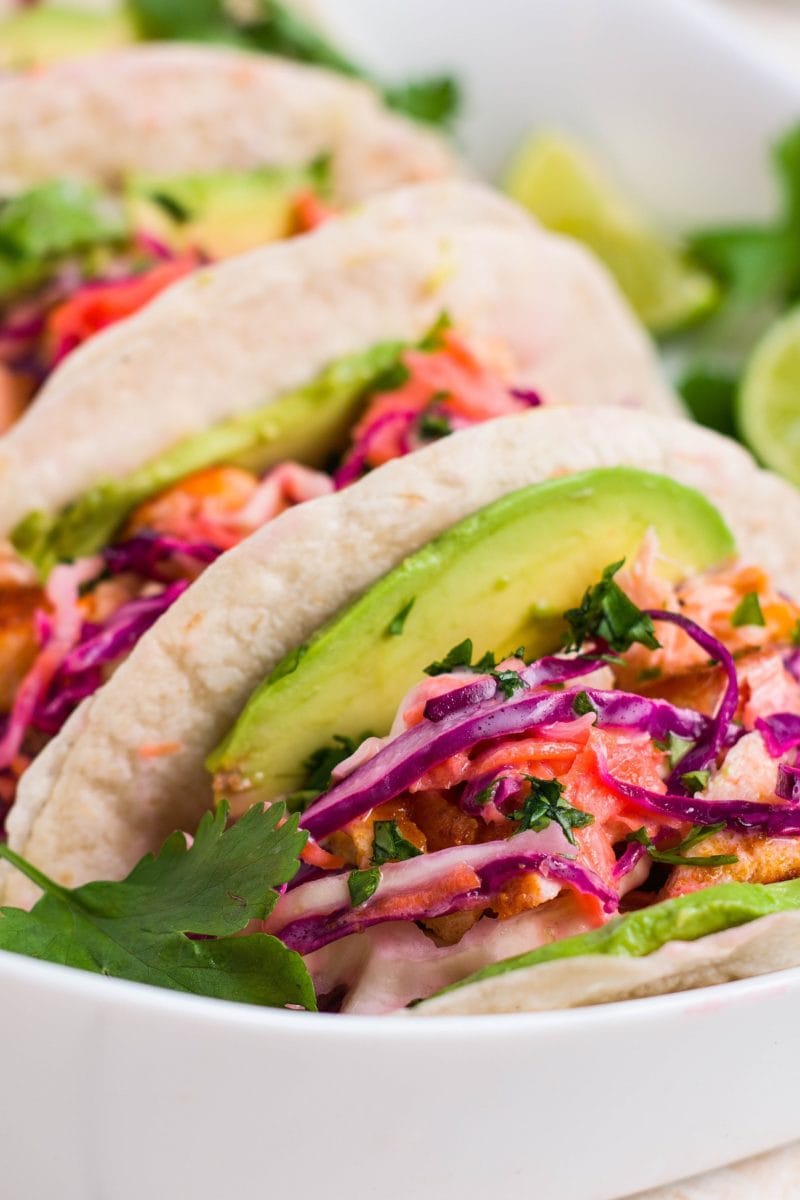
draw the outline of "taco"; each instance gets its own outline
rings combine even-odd
[[[92,693],[140,636],[214,558],[288,507],[347,486],[367,471],[478,421],[570,396],[577,403],[625,401],[668,408],[676,404],[659,376],[652,351],[605,276],[582,251],[541,231],[513,205],[480,186],[453,183],[421,186],[380,197],[315,233],[204,269],[168,290],[144,311],[87,344],[55,373],[36,404],[0,444],[0,534],[9,534],[20,556],[7,560],[0,598],[0,701],[8,717],[0,745],[0,782],[10,803],[18,776],[81,700]]]
[[[800,962],[800,819],[795,797],[800,716],[796,634],[800,609],[786,594],[800,586],[796,557],[782,533],[800,513],[797,492],[756,467],[744,450],[706,430],[646,413],[542,408],[466,430],[373,473],[348,490],[289,511],[218,560],[140,642],[126,663],[76,715],[25,776],[9,823],[10,845],[63,885],[122,876],[172,829],[192,830],[212,800],[226,800],[234,816],[281,801],[297,812],[308,837],[300,866],[263,928],[306,959],[321,1004],[347,1012],[383,1012],[425,999],[413,1012],[504,1011],[582,1003],[721,980]],[[28,903],[35,895],[21,875],[6,874],[6,899]]]
[[[35,73],[0,78],[0,428],[11,424],[57,364],[96,333],[142,307],[171,283],[210,262],[304,231],[367,196],[401,184],[447,177],[458,172],[456,159],[442,137],[388,110],[370,87],[325,70],[226,48],[152,45],[55,65]]]

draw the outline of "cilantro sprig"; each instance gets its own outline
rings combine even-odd
[[[226,829],[227,806],[203,816],[190,847],[181,833],[172,834],[157,856],[147,855],[122,882],[93,882],[73,890],[59,885],[3,844],[0,855],[23,873],[45,893],[29,913],[9,906],[0,910],[0,949],[101,974],[179,991],[270,1007],[298,1006],[312,1011],[316,1008],[314,989],[302,958],[274,937],[259,932],[237,937],[250,921],[266,919],[278,899],[275,888],[294,877],[307,836],[281,805],[251,808],[236,824]]]
[[[687,852],[713,835],[725,828],[725,823],[721,822],[710,826],[693,826],[686,838],[673,848],[666,850],[660,850],[651,839],[644,826],[628,835],[625,841],[629,843],[637,843],[645,848],[654,862],[675,866],[704,867],[713,867],[736,864],[739,860],[737,855],[726,855],[688,856]]]
[[[526,684],[517,671],[511,670],[497,670],[497,659],[493,652],[487,651],[477,661],[473,662],[473,641],[468,638],[455,646],[440,660],[434,661],[424,668],[424,673],[433,676],[449,673],[460,669],[469,670],[477,674],[489,674],[497,683],[499,693],[506,699],[511,698],[517,691],[525,688]],[[519,659],[524,659],[524,646],[519,646],[507,657]]]
[[[586,642],[598,643],[620,655],[637,642],[652,650],[658,649],[660,644],[656,637],[653,622],[649,616],[637,607],[621,588],[614,578],[624,564],[624,559],[605,567],[599,582],[587,589],[579,607],[567,611],[564,615],[571,631],[564,635],[564,649],[579,651]]]
[[[530,791],[523,801],[520,809],[509,814],[512,819],[520,822],[519,833],[527,830],[542,831],[553,821],[560,826],[570,844],[575,845],[573,829],[585,827],[593,823],[594,818],[592,814],[570,806],[564,796],[564,786],[556,780],[545,780],[527,775],[523,777],[530,784]]]

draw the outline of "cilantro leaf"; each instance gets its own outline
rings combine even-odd
[[[426,439],[433,440],[450,435],[454,430],[450,419],[446,414],[433,411],[424,411],[418,422],[418,431],[420,436]]]
[[[736,376],[719,368],[714,369],[709,366],[697,365],[686,372],[680,382],[679,389],[693,417],[700,423],[730,437],[736,437],[736,429],[733,415],[738,383]]]
[[[491,676],[497,682],[498,690],[506,699],[510,698],[518,691],[526,688],[526,684],[518,672],[511,670],[504,670],[500,671],[492,671]]]
[[[467,638],[449,651],[442,660],[435,661],[424,668],[424,673],[433,676],[449,673],[459,668],[471,666],[473,650],[473,644],[471,639]],[[492,658],[492,667],[495,662]]]
[[[708,784],[710,777],[710,770],[695,770],[697,771],[688,772],[680,776],[681,784],[692,794],[702,791]]]
[[[400,636],[403,632],[406,621],[415,603],[416,597],[412,597],[410,601],[402,608],[398,612],[387,627],[385,632],[386,636]]]
[[[741,600],[732,614],[731,623],[733,627],[752,626],[765,626],[765,620],[757,593],[749,592]]]
[[[699,230],[688,241],[693,260],[716,277],[722,289],[722,301],[711,318],[683,339],[683,357],[691,363],[680,388],[695,418],[728,435],[735,430],[734,403],[740,376],[752,349],[776,319],[800,298],[800,123],[789,129],[773,148],[773,159],[782,194],[782,208],[771,221]]]
[[[597,715],[597,710],[586,691],[581,691],[575,698],[572,707],[574,712],[579,716],[591,714]]]
[[[180,991],[275,1007],[294,1005],[315,1009],[313,986],[301,958],[273,937],[260,933],[234,937],[252,920],[264,920],[278,900],[274,888],[294,877],[306,836],[292,816],[282,824],[284,806],[253,807],[232,827],[226,830],[227,808],[223,804],[216,812],[204,814],[190,848],[181,832],[168,838],[158,856],[146,855],[123,882],[94,882],[72,890],[56,884],[3,844],[0,853],[45,892],[30,913],[7,907],[0,910],[0,949],[108,975]]]
[[[564,616],[572,632],[564,636],[564,649],[579,650],[587,640],[609,647],[618,654],[627,651],[635,642],[654,650],[661,646],[656,637],[652,620],[634,604],[614,580],[614,576],[624,564],[624,559],[605,567],[600,582],[586,590],[579,608],[568,610]]]
[[[352,905],[356,907],[366,902],[376,892],[381,880],[381,868],[376,866],[368,869],[351,871],[348,877],[348,887]]]
[[[691,866],[712,867],[736,864],[739,860],[737,855],[687,856],[686,852],[725,827],[725,823],[721,822],[710,826],[693,826],[686,838],[670,850],[659,850],[648,835],[646,829],[642,827],[628,835],[625,841],[638,843],[644,847],[653,861],[674,866]]]
[[[460,90],[456,80],[451,76],[442,75],[420,80],[413,80],[403,85],[387,87],[384,91],[384,98],[388,106],[418,121],[439,126],[447,126],[457,116],[461,101]]]
[[[681,738],[670,731],[665,740],[654,739],[653,743],[657,749],[668,754],[670,766],[673,770],[695,744],[692,740]]]
[[[372,860],[374,866],[380,866],[388,862],[403,861],[421,854],[421,850],[403,836],[396,821],[392,820],[374,822]]]
[[[357,741],[349,737],[341,735],[333,735],[333,743],[320,747],[309,755],[302,764],[306,773],[302,788],[290,794],[286,799],[287,806],[291,812],[301,812],[320,795],[329,789],[332,783],[332,774],[335,767],[352,755],[363,741],[372,735],[365,731]]]
[[[569,842],[575,846],[573,829],[584,827],[593,823],[594,819],[593,815],[570,806],[564,798],[564,787],[557,780],[544,780],[531,776],[523,776],[530,785],[530,793],[524,800],[520,809],[510,814],[511,818],[520,822],[519,833],[528,830],[542,831],[553,821],[560,826]]]

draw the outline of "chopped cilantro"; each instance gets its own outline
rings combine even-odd
[[[511,818],[520,822],[519,833],[528,830],[542,831],[552,822],[558,823],[570,844],[575,845],[573,829],[587,826],[595,821],[593,815],[572,807],[564,800],[564,786],[555,780],[544,780],[531,776],[524,776],[530,787],[530,794],[524,799],[521,809],[510,814]]]
[[[640,670],[638,674],[638,681],[643,683],[655,681],[661,678],[662,672],[661,668],[657,667],[648,667]]]
[[[299,1006],[312,1010],[316,1007],[312,982],[300,956],[286,948],[277,938],[261,933],[240,935],[251,921],[266,919],[278,899],[276,888],[294,877],[307,835],[298,829],[297,816],[285,817],[284,805],[254,806],[228,829],[226,805],[204,815],[189,848],[182,832],[169,836],[158,856],[146,855],[123,882],[94,882],[72,890],[58,885],[3,844],[0,854],[45,892],[30,913],[5,906],[0,921],[0,949],[90,971],[185,992],[274,1007]]]
[[[504,670],[500,671],[492,671],[491,676],[497,682],[498,690],[506,699],[511,698],[518,690],[525,689],[526,685],[518,672],[511,670]]]
[[[677,866],[692,866],[713,867],[733,864],[739,861],[736,855],[687,856],[686,852],[725,827],[724,821],[711,826],[693,826],[687,837],[676,846],[668,850],[659,850],[652,841],[643,826],[627,836],[626,842],[636,842],[644,847],[654,862]]]
[[[473,664],[473,670],[482,674],[493,672],[496,666],[496,660],[495,656],[491,651],[487,651],[477,662]]]
[[[670,766],[673,770],[679,764],[689,751],[695,744],[693,741],[682,738],[670,731],[665,742],[661,743],[655,743],[659,748],[668,753]]]
[[[454,431],[449,417],[444,413],[432,411],[424,411],[418,422],[418,429],[420,436],[431,440],[441,438],[449,435]]]
[[[473,650],[473,644],[471,639],[467,638],[449,651],[442,660],[436,661],[424,668],[424,673],[433,676],[445,674],[460,668],[471,666]]]
[[[477,807],[484,807],[493,801],[502,778],[498,778],[493,780],[474,797],[473,802]]]
[[[572,706],[575,713],[580,716],[591,714],[597,714],[597,710],[586,691],[581,691],[575,698]]]
[[[681,784],[693,795],[706,787],[710,778],[710,770],[697,770],[681,775]]]
[[[191,220],[192,214],[189,209],[172,195],[162,192],[155,192],[149,194],[149,199],[159,206],[175,224],[185,224]]]
[[[567,611],[564,615],[571,632],[564,637],[565,650],[580,650],[586,641],[596,642],[618,653],[626,652],[635,642],[654,650],[661,646],[656,637],[652,620],[634,604],[614,580],[614,576],[624,564],[623,559],[606,567],[599,583],[587,589],[579,608]]]
[[[733,627],[752,626],[765,626],[765,621],[757,592],[749,592],[741,600],[732,614],[731,623]]]
[[[800,619],[797,620],[791,634],[791,644],[796,647],[800,647]]]
[[[377,889],[381,880],[381,868],[376,866],[362,870],[353,870],[348,877],[348,887],[352,904],[355,908],[370,899]]]
[[[441,349],[443,345],[443,336],[447,331],[451,329],[453,324],[452,320],[447,312],[442,312],[434,323],[419,343],[419,350],[430,352]]]
[[[361,742],[369,735],[365,734],[359,739],[358,743],[352,738],[341,735],[334,735],[332,744],[318,748],[304,761],[303,766],[307,772],[306,785],[309,789],[324,791],[330,786],[332,773],[335,767],[353,754]]]
[[[387,627],[385,633],[386,636],[400,636],[403,632],[406,621],[414,605],[416,597],[412,597],[410,601],[402,608],[397,613]]]
[[[396,821],[392,820],[375,821],[373,835],[372,861],[375,866],[380,866],[388,862],[403,861],[422,854],[421,850],[403,836]]]

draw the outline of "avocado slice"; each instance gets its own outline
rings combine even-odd
[[[0,21],[0,68],[19,70],[43,65],[81,55],[108,50],[127,45],[137,40],[134,22],[124,10],[102,13],[87,11],[54,5],[37,5],[14,14]]]
[[[15,549],[35,566],[43,579],[56,564],[96,553],[111,541],[132,510],[139,504],[196,471],[218,464],[241,465],[261,473],[289,458],[311,466],[322,466],[333,452],[341,447],[367,396],[397,369],[405,345],[399,342],[382,343],[333,363],[309,384],[259,408],[235,416],[181,442],[125,477],[102,481],[57,515],[34,511],[19,523],[10,536]]]
[[[586,955],[641,957],[652,954],[671,941],[690,941],[748,923],[765,916],[800,908],[800,879],[767,885],[740,883],[721,884],[653,905],[612,920],[603,927],[556,942],[488,966],[437,992],[431,999],[472,984],[545,963]]]
[[[303,191],[312,191],[323,198],[329,194],[330,172],[329,158],[321,157],[303,167],[261,167],[249,170],[228,170],[178,177],[132,176],[125,189],[128,210],[133,226],[165,242],[177,251],[195,248],[213,259],[229,257],[269,242],[290,236],[295,230],[294,200]]]
[[[500,499],[467,518],[413,554],[281,662],[251,698],[233,730],[208,760],[219,795],[232,795],[237,808],[302,788],[302,762],[333,734],[357,737],[367,729],[382,735],[390,728],[398,703],[432,660],[469,636],[479,654],[487,649],[503,655],[524,644],[528,657],[536,657],[558,646],[564,611],[574,605],[607,564],[635,553],[649,527],[655,527],[672,576],[679,578],[719,563],[734,554],[734,541],[720,514],[702,495],[667,478],[623,467],[592,471],[524,488]]]

